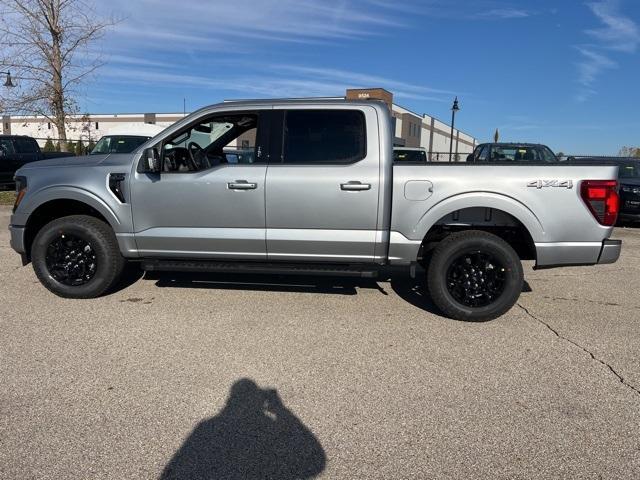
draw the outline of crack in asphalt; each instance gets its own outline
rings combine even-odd
[[[632,390],[635,394],[640,395],[640,390],[626,381],[623,376],[616,371],[610,364],[595,356],[596,355],[583,346],[572,340],[562,335],[548,323],[532,314],[528,309],[519,303],[516,304],[531,318],[545,327],[559,338],[579,348],[589,355],[591,358],[607,368],[622,384]]]
[[[612,306],[621,307],[629,309],[635,309],[640,310],[640,306],[630,305],[624,305],[619,303],[598,301],[585,299],[572,298],[566,297],[561,297],[543,296],[542,298],[556,301],[557,300],[563,301],[578,302],[583,302],[603,306]]]

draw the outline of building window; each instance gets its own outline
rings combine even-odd
[[[49,122],[48,121],[47,126],[48,130],[52,129],[51,128],[51,123]]]
[[[95,122],[95,130],[98,130],[99,128],[99,123],[97,122]]]

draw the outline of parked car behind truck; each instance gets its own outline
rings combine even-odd
[[[0,189],[13,188],[15,184],[14,179],[15,172],[21,167],[27,163],[50,158],[65,157],[73,154],[62,152],[42,152],[36,140],[28,136],[10,135],[0,135]]]
[[[114,153],[131,153],[147,141],[164,130],[164,127],[158,125],[145,123],[141,125],[130,124],[116,127],[109,130],[108,134],[101,137],[93,149],[90,153],[92,155],[100,155]]]
[[[616,157],[571,157],[567,160],[567,164],[573,164],[578,163],[583,164],[615,166],[619,168],[618,180],[620,185],[620,211],[619,218],[620,222],[640,222],[640,159],[636,158]]]
[[[524,163],[553,163],[558,162],[558,159],[551,149],[545,145],[540,144],[522,143],[485,143],[477,146],[472,154],[468,155],[467,162],[480,163],[509,163],[513,162]]]
[[[18,198],[11,221],[11,244],[27,264],[30,260],[41,283],[57,295],[73,298],[91,298],[104,294],[116,283],[127,261],[137,261],[146,270],[202,271],[360,276],[375,278],[392,268],[414,272],[418,263],[426,268],[425,282],[432,299],[444,314],[456,319],[487,320],[502,315],[516,303],[523,286],[522,258],[535,260],[536,268],[613,263],[620,255],[621,241],[609,240],[618,211],[617,167],[459,164],[394,164],[391,118],[386,104],[366,101],[314,100],[226,102],[199,110],[158,135],[134,153],[90,156],[72,162],[46,161],[27,165],[18,171]],[[224,152],[240,138],[254,138],[252,163],[231,163]]]

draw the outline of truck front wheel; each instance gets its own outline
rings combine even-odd
[[[68,298],[94,298],[103,294],[119,280],[125,265],[125,260],[120,253],[115,236],[109,225],[93,217],[82,215],[73,215],[54,220],[45,225],[37,234],[32,244],[31,255],[34,270],[39,280],[45,287],[58,296]]]
[[[481,231],[465,231],[452,234],[441,241],[435,249],[427,269],[428,290],[433,301],[444,314],[453,319],[468,321],[485,321],[497,318],[511,309],[517,301],[522,290],[524,279],[521,261],[512,247],[496,235]]]

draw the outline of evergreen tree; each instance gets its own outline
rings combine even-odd
[[[55,146],[51,138],[47,138],[46,142],[43,148],[43,151],[46,152],[55,152],[56,150]]]

